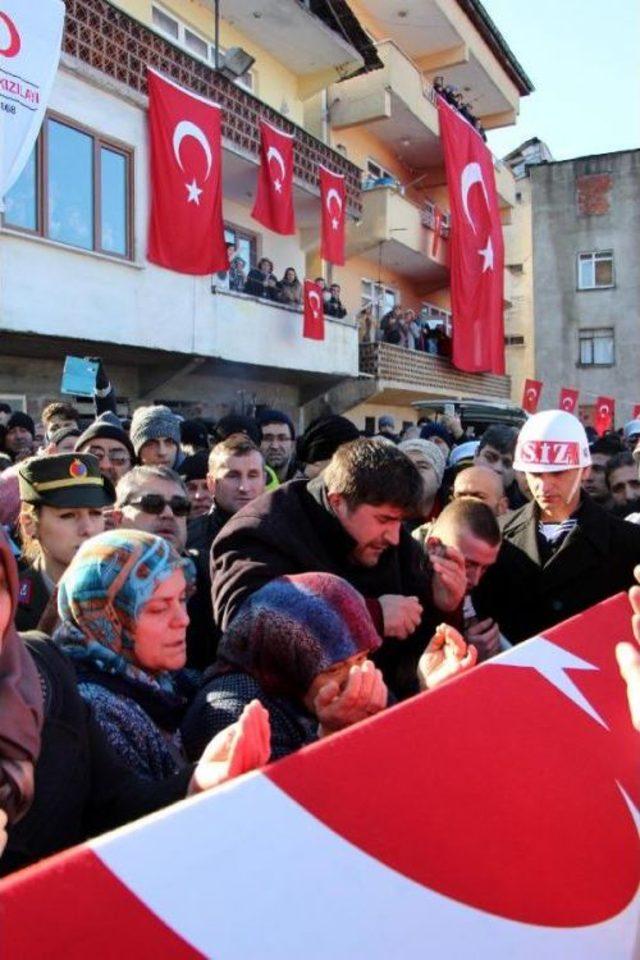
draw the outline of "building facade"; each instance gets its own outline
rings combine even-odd
[[[640,339],[638,332],[640,301],[637,267],[640,244],[640,149],[540,164],[530,168],[534,271],[535,375],[544,382],[543,404],[554,407],[562,386],[580,390],[580,411],[586,423],[592,422],[594,405],[598,395],[611,396],[616,400],[616,422],[619,426],[631,417],[634,405],[640,402],[638,371],[640,363]]]

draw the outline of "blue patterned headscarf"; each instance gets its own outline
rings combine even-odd
[[[134,648],[135,627],[142,610],[159,584],[180,568],[184,573],[188,588],[194,584],[195,571],[191,560],[180,556],[166,540],[150,533],[129,529],[119,529],[106,532],[87,540],[80,548],[58,584],[58,612],[61,622],[53,638],[73,660],[90,661],[96,667],[108,673],[125,675],[135,679],[145,679],[144,672],[135,665]],[[156,677],[161,686],[171,687],[170,678]]]

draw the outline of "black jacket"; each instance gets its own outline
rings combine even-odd
[[[78,692],[73,668],[61,652],[42,635],[25,635],[25,641],[38,669],[43,690],[45,713],[40,756],[36,766],[34,801],[28,812],[9,832],[8,844],[0,861],[0,875],[6,874],[105,831],[129,822],[184,797],[193,771],[191,765],[167,780],[156,782],[138,777],[115,756]]]
[[[187,608],[190,620],[187,632],[187,665],[202,672],[214,663],[221,633],[213,619],[211,600],[210,553],[213,541],[231,515],[214,506],[210,512],[191,521],[188,526],[187,541],[187,552],[196,565],[197,574],[195,591],[189,599]]]
[[[389,639],[375,657],[394,693],[399,697],[415,692],[415,668],[421,653],[443,615],[432,606],[431,571],[422,549],[406,530],[401,529],[399,544],[386,550],[373,568],[351,562],[350,556],[355,544],[328,506],[323,479],[319,477],[309,482],[302,480],[292,481],[245,506],[228,521],[214,542],[212,550],[212,598],[215,621],[223,631],[231,621],[244,600],[258,589],[278,576],[307,572],[328,572],[346,579],[370,602],[386,594],[418,596],[425,610],[421,625],[407,641]],[[381,610],[376,614],[376,603],[369,603],[378,630],[382,633]]]
[[[502,519],[504,541],[496,563],[488,571],[471,596],[479,616],[489,616],[496,620],[506,638],[516,644],[633,585],[633,566],[640,562],[640,527],[612,517],[584,493],[577,514],[578,524],[546,561],[542,562],[538,529],[539,509],[533,501]]]

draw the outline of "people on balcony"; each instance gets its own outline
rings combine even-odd
[[[290,305],[300,305],[302,302],[302,285],[293,266],[285,270],[283,278],[278,283],[278,293],[279,299],[283,304]]]
[[[413,309],[408,309],[403,312],[399,325],[401,338],[400,345],[408,349],[414,350],[420,348],[421,336],[421,332],[420,327],[416,320],[416,313]]]
[[[341,298],[341,288],[339,284],[333,282],[329,289],[329,296],[325,299],[324,306],[324,311],[325,315],[335,317],[341,319],[345,317],[348,312],[342,303]]]
[[[371,304],[366,304],[358,313],[356,318],[358,326],[360,343],[373,343],[377,341],[378,337],[379,326],[378,321],[373,312],[373,308]]]
[[[246,279],[246,262],[241,256],[237,255],[232,259],[229,272],[229,289],[238,292],[243,292],[245,289]]]
[[[263,256],[258,262],[257,266],[251,268],[248,274],[244,289],[244,292],[257,297],[261,297],[275,301],[278,300],[278,282],[274,272],[274,267],[273,262],[269,259]]]

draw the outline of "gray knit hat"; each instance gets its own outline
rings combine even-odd
[[[417,438],[401,442],[397,448],[406,454],[410,452],[417,452],[430,462],[438,478],[439,485],[441,484],[444,476],[446,462],[444,454],[438,445],[428,440]]]
[[[167,406],[161,405],[139,407],[135,410],[131,421],[130,438],[137,457],[144,444],[153,439],[168,438],[174,441],[179,448],[180,444],[180,420]]]

